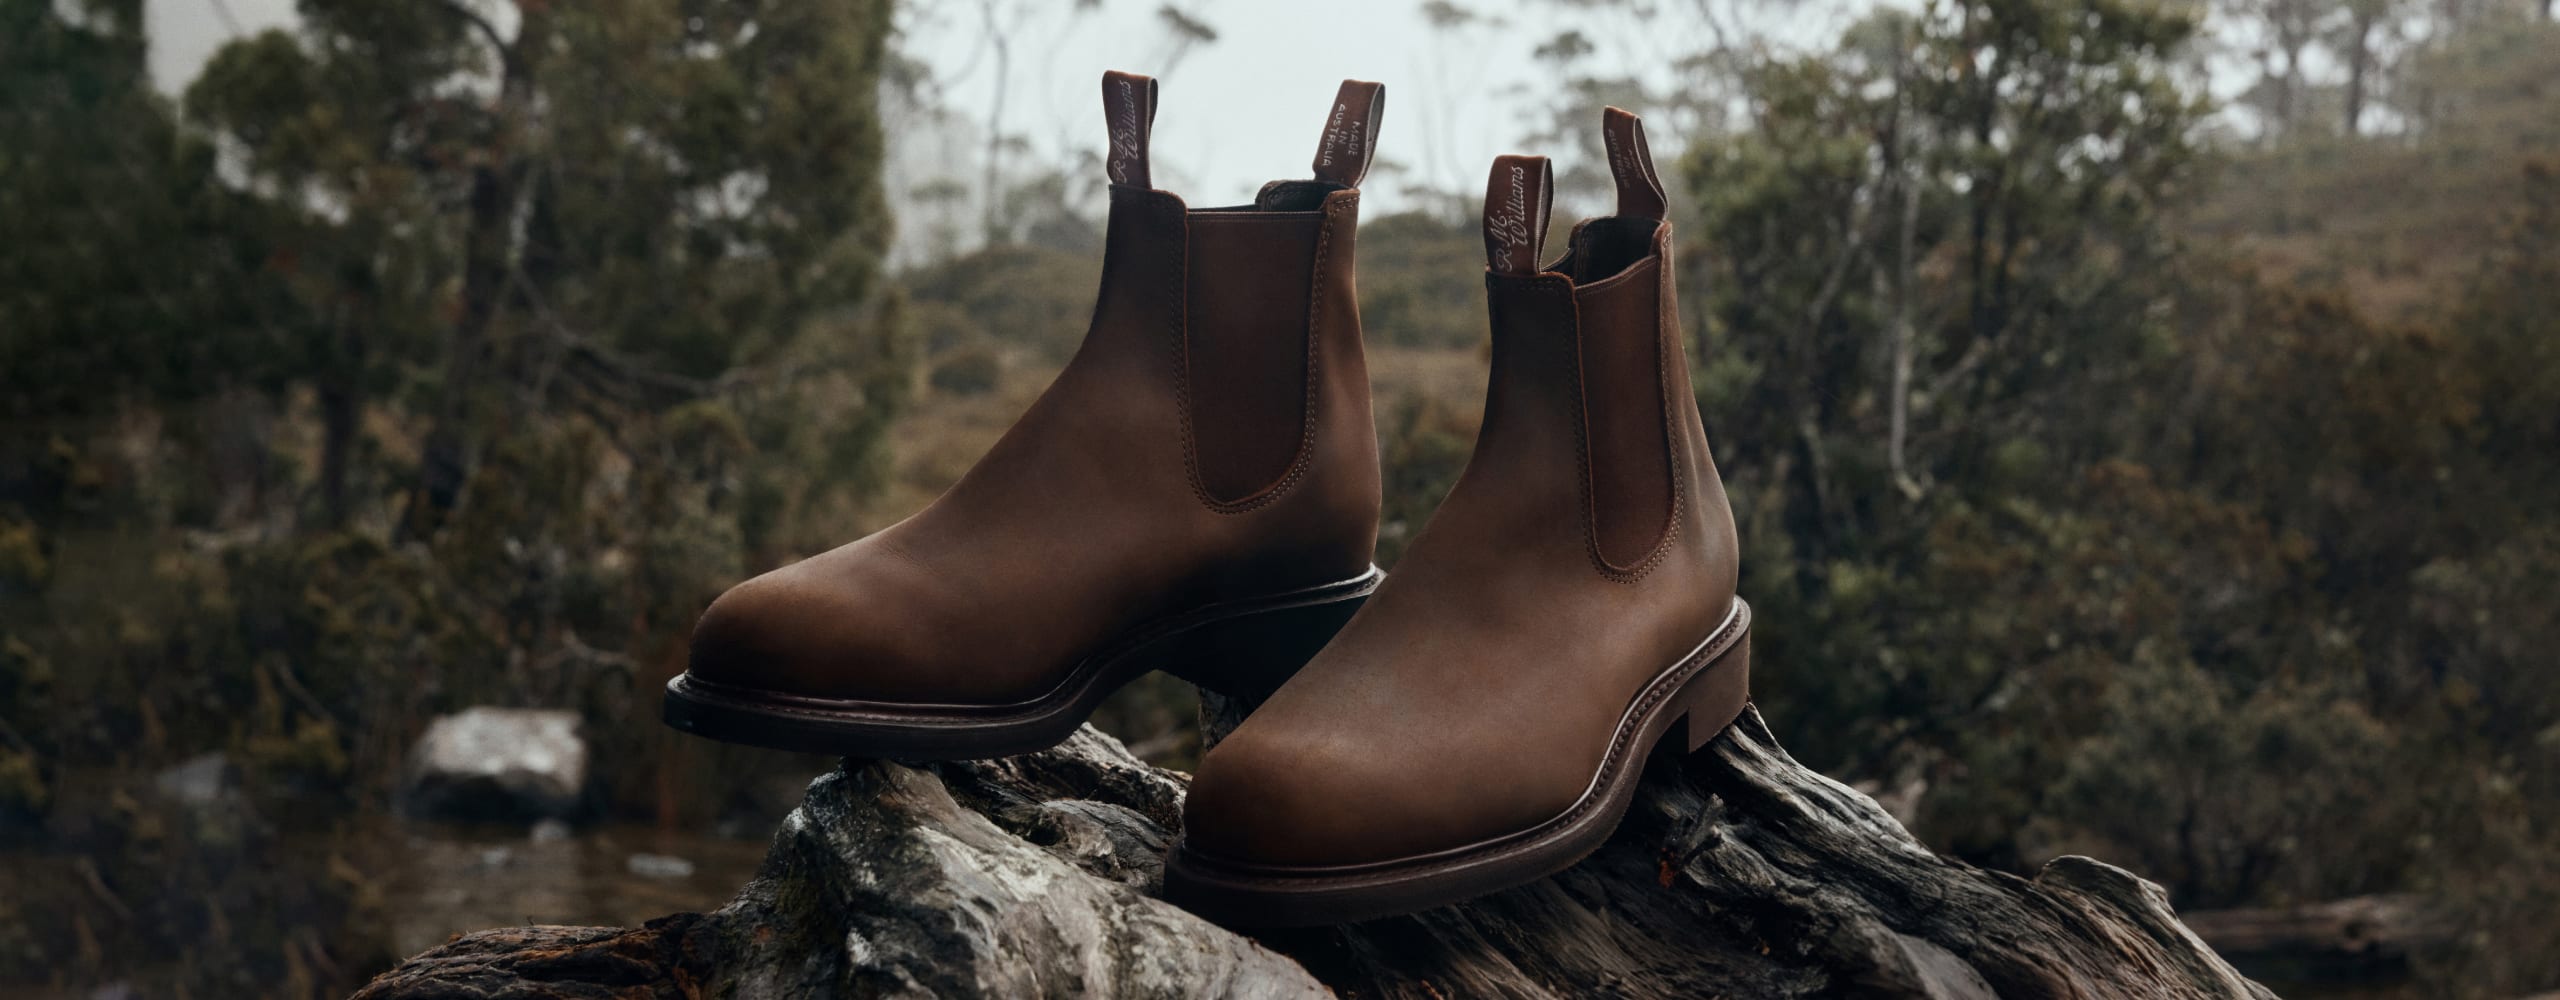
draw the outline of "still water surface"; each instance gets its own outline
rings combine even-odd
[[[529,924],[632,926],[675,912],[713,910],[723,905],[752,877],[768,846],[767,841],[662,830],[639,824],[604,824],[577,828],[463,827],[385,821],[364,838],[359,862],[384,892],[388,939],[399,955],[415,955],[465,931]]]

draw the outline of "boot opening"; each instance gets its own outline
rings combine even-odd
[[[1348,189],[1345,185],[1317,180],[1279,180],[1266,183],[1257,195],[1253,204],[1230,210],[1237,211],[1283,212],[1320,212],[1325,198],[1334,192]]]
[[[1586,285],[1612,277],[1653,255],[1655,231],[1662,224],[1658,219],[1624,216],[1593,218],[1577,228],[1570,251],[1565,259],[1558,262],[1555,269],[1563,272],[1578,285]]]

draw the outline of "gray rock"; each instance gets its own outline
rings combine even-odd
[[[433,720],[412,751],[404,804],[410,815],[447,820],[524,822],[547,817],[569,817],[581,811],[588,778],[588,750],[579,733],[579,717],[568,711],[477,707]]]
[[[155,774],[151,786],[155,797],[173,808],[168,812],[173,822],[183,825],[187,839],[212,855],[234,856],[268,831],[247,793],[241,771],[224,753],[210,751]]]
[[[626,869],[632,874],[648,878],[671,879],[689,878],[696,868],[692,862],[684,858],[661,854],[635,853],[626,857]]]
[[[1154,898],[1163,849],[1179,817],[1182,787],[1175,776],[1140,763],[1116,741],[1087,727],[1057,750],[1010,759],[912,768],[884,762],[856,762],[815,782],[777,834],[761,875],[727,907],[710,915],[678,914],[634,930],[526,926],[464,935],[380,978],[360,997],[446,996],[572,997],[608,995],[593,983],[685,983],[689,989],[630,993],[634,996],[811,997],[970,997],[1285,998],[1330,996],[1329,991],[1292,959]]]
[[[176,766],[159,772],[153,779],[155,791],[161,796],[177,804],[199,809],[223,805],[236,799],[240,793],[240,773],[224,753],[210,752],[189,759]]]

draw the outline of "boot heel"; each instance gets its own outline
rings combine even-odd
[[[1675,697],[1684,716],[1685,749],[1693,754],[1725,731],[1749,702],[1748,686],[1750,653],[1750,638],[1747,630],[1729,648],[1691,678]]]
[[[1365,585],[1338,596],[1241,614],[1189,629],[1167,644],[1156,667],[1219,695],[1258,703],[1288,680],[1332,638],[1365,601],[1380,574],[1373,570]]]

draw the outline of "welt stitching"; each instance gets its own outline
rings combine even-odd
[[[1643,726],[1643,720],[1659,705],[1673,696],[1693,678],[1731,649],[1718,647],[1730,632],[1747,624],[1747,613],[1737,609],[1695,654],[1654,681],[1647,689],[1629,717],[1632,725],[1619,727],[1599,771],[1604,781],[1595,785],[1593,791],[1598,792],[1605,782],[1605,777],[1622,764],[1625,752]],[[1548,823],[1569,822],[1598,804],[1605,795],[1586,795],[1563,814]]]
[[[1321,360],[1322,313],[1326,297],[1317,283],[1326,273],[1334,229],[1344,208],[1356,204],[1357,193],[1326,208],[1311,271],[1308,320],[1306,326],[1307,352],[1301,438],[1296,455],[1281,479],[1257,493],[1235,501],[1221,501],[1208,491],[1199,469],[1196,443],[1189,434],[1189,413],[1185,413],[1185,428],[1187,469],[1195,496],[1215,512],[1233,514],[1248,513],[1277,501],[1302,481],[1311,466],[1318,421],[1317,410],[1322,373]]]

